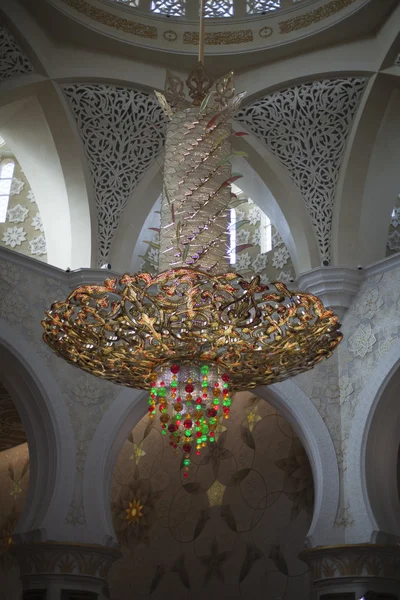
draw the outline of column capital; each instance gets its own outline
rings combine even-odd
[[[343,598],[347,597],[345,593],[354,592],[357,598],[363,597],[367,591],[372,591],[378,594],[384,593],[387,598],[396,598],[400,585],[400,545],[384,545],[365,543],[358,544],[322,546],[302,551],[298,557],[310,567],[318,598],[325,598],[324,594],[330,593],[343,594]]]
[[[10,547],[10,552],[19,565],[23,589],[27,590],[40,588],[47,589],[50,583],[52,589],[80,589],[100,593],[101,599],[108,589],[106,580],[108,572],[113,562],[122,556],[120,550],[114,547],[107,547],[98,545],[55,542],[48,541],[46,542],[33,542],[17,544]],[[56,593],[55,598],[60,598]]]
[[[325,306],[333,309],[342,318],[352,302],[364,278],[363,270],[347,267],[333,267],[319,267],[310,271],[300,274],[297,279],[297,283],[302,290],[317,295],[323,302]]]

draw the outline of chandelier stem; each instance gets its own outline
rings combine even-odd
[[[199,52],[198,57],[200,63],[204,66],[204,56],[205,34],[205,27],[204,14],[205,0],[200,0],[200,10],[199,8],[200,16],[199,41]]]

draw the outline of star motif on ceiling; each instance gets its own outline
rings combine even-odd
[[[141,457],[145,455],[146,455],[146,453],[140,446],[135,443],[133,443],[133,452],[131,456],[130,457],[131,460],[135,460],[136,464],[137,463],[139,462]]]
[[[262,418],[258,413],[258,404],[252,406],[245,409],[246,414],[246,418],[248,425],[249,430],[252,431],[254,427],[257,423],[258,421],[262,420]]]
[[[222,505],[224,493],[225,492],[226,486],[221,483],[216,479],[207,491],[207,495],[210,507],[218,505]]]

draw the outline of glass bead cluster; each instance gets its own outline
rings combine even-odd
[[[159,369],[158,377],[153,383],[150,391],[148,412],[152,419],[155,415],[158,407],[163,435],[169,435],[170,444],[176,451],[180,447],[184,453],[183,463],[184,477],[188,476],[192,450],[199,456],[202,448],[215,441],[216,428],[220,418],[228,418],[232,401],[230,396],[229,383],[229,376],[225,373],[221,374],[216,366],[203,365],[183,365],[174,364]]]

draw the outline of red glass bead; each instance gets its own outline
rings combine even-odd
[[[217,413],[216,409],[212,408],[211,407],[208,411],[208,416],[211,417],[215,417]]]
[[[229,393],[229,391],[226,387],[223,391],[223,395],[228,395]]]
[[[188,472],[184,472],[184,477],[187,478],[188,476]]]
[[[229,375],[225,374],[222,375],[222,379],[224,382],[228,382],[229,380]]]
[[[195,387],[191,384],[187,384],[185,387],[185,391],[188,393],[189,393],[193,392],[194,388]]]
[[[196,452],[196,456],[197,454],[198,456],[202,453],[201,452],[197,450]]]
[[[191,450],[191,445],[189,444],[184,444],[183,447],[184,452],[189,453]]]
[[[160,387],[165,387],[165,384],[163,380],[160,384]]]
[[[231,411],[230,410],[229,407],[224,407],[223,410],[224,413],[227,414]]]
[[[215,384],[215,387],[219,387],[219,383],[217,381]]]
[[[168,428],[169,432],[174,433],[178,428],[176,424],[172,423],[168,426]]]
[[[183,424],[186,429],[188,429],[192,427],[192,421],[190,419],[186,419]]]
[[[203,398],[207,398],[208,394],[207,393],[203,393]]]
[[[196,400],[196,404],[201,404],[202,400],[202,399],[201,397],[197,397]]]
[[[202,437],[202,433],[200,431],[196,433],[196,436],[199,437],[197,438]]]
[[[173,374],[177,374],[178,373],[180,369],[179,365],[175,364],[171,366],[171,369],[170,369]]]
[[[149,405],[148,410],[150,413],[154,411],[154,409],[155,411],[154,406],[150,406]]]
[[[177,444],[173,444],[173,446],[176,450],[177,446],[178,448]]]

